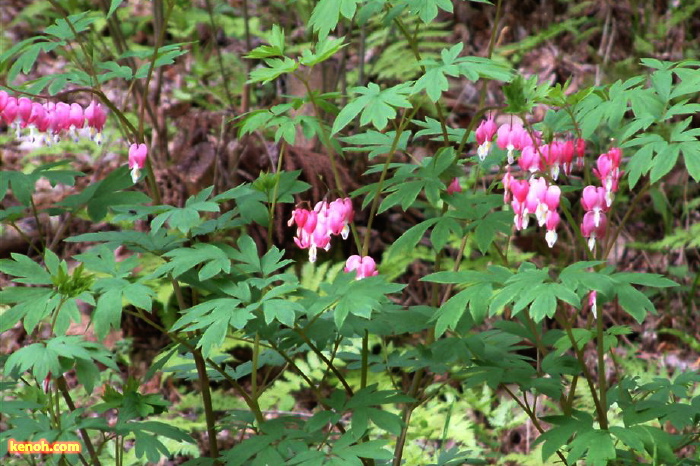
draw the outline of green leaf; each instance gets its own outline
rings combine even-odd
[[[99,75],[100,82],[104,82],[110,79],[117,78],[127,80],[131,80],[133,77],[133,70],[128,66],[124,65],[120,65],[113,61],[104,62],[98,63],[97,68],[106,70],[109,72]]]
[[[214,349],[221,347],[228,331],[228,325],[224,325],[223,323],[212,323],[207,326],[196,347],[201,348],[203,358],[208,358]]]
[[[266,324],[270,324],[274,319],[289,327],[293,327],[296,315],[295,311],[302,313],[304,309],[299,303],[283,299],[272,299],[263,301],[263,312]]]
[[[653,161],[653,165],[651,169],[650,178],[651,183],[655,183],[668,173],[675,165],[679,156],[680,150],[679,144],[670,144],[657,154]]]
[[[556,310],[557,302],[551,286],[545,286],[543,289],[532,302],[530,309],[532,319],[537,323],[541,321],[545,316],[552,318]]]
[[[488,309],[487,303],[492,294],[492,285],[489,283],[481,283],[470,287],[461,291],[450,299],[443,305],[439,309],[435,316],[437,320],[435,327],[435,332],[436,336],[440,336],[448,329],[455,329],[468,305],[475,323],[481,323],[487,315]]]
[[[369,417],[376,426],[394,435],[399,435],[402,429],[403,423],[401,418],[396,414],[386,411],[374,408],[367,408]]]
[[[573,465],[583,454],[587,449],[587,454],[585,458],[585,463],[594,466],[606,466],[610,460],[616,459],[616,450],[609,431],[605,430],[592,430],[578,435],[571,444],[571,449],[567,460]]]
[[[445,75],[456,77],[460,75],[460,69],[455,60],[463,48],[463,43],[460,42],[449,49],[443,49],[441,54],[442,64],[432,60],[425,61],[426,72],[415,82],[412,93],[416,94],[425,89],[431,102],[436,102],[441,96],[443,92],[449,89],[449,82]]]
[[[340,15],[350,20],[355,14],[358,3],[361,3],[361,0],[320,0],[315,6],[308,23],[311,27],[313,31],[318,33],[320,39],[326,38],[330,32],[335,29],[339,21]]]
[[[632,449],[638,452],[644,452],[644,445],[643,441],[639,438],[638,433],[633,429],[617,426],[612,426],[608,428],[612,434],[620,440],[627,446]]]
[[[96,335],[100,340],[104,339],[111,329],[117,329],[121,327],[122,304],[122,293],[120,289],[110,289],[100,296],[97,302],[97,305],[91,316]]]
[[[332,135],[345,128],[361,111],[360,124],[365,125],[371,122],[377,130],[385,129],[389,119],[396,118],[396,107],[403,108],[412,107],[407,97],[411,92],[411,82],[399,84],[390,88],[383,90],[376,84],[372,82],[366,87],[357,87],[350,90],[350,92],[361,95],[351,100],[341,111],[336,118],[332,128]]]
[[[300,59],[300,63],[306,66],[312,67],[328,59],[344,46],[345,37],[334,38],[336,39],[330,39],[326,37],[320,40],[315,46],[313,52],[309,49],[304,50]]]
[[[135,78],[139,79],[143,79],[147,77],[150,69],[155,69],[162,66],[174,64],[176,58],[187,53],[187,49],[180,47],[185,44],[175,43],[177,44],[171,44],[158,48],[155,60],[151,66],[152,56],[153,58],[152,51],[148,58],[148,62],[140,66],[134,75]]]
[[[450,13],[453,11],[453,5],[451,0],[403,0],[403,3],[407,4],[411,13],[417,14],[424,23],[428,23],[432,21],[437,17],[439,8]]]
[[[28,334],[31,334],[38,324],[46,317],[52,314],[57,308],[60,303],[60,299],[59,295],[52,293],[45,301],[39,302],[34,302],[32,306],[28,310],[24,318],[24,327]]]
[[[199,272],[199,276],[200,280],[206,280],[222,272],[229,273],[231,269],[231,263],[227,253],[215,244],[211,243],[195,243],[192,247],[175,249],[164,254],[170,260],[156,269],[152,275],[159,277],[170,273],[174,277],[178,277],[201,264],[205,264]]]
[[[439,218],[433,218],[424,221],[408,229],[389,247],[385,253],[389,257],[398,256],[407,254],[416,247],[417,243],[422,239],[428,229],[439,221]]]
[[[434,249],[437,251],[442,250],[449,240],[451,234],[452,234],[458,237],[463,237],[463,231],[459,222],[453,218],[445,216],[440,218],[440,221],[436,224],[431,233],[430,239]]]
[[[80,33],[86,31],[92,23],[98,19],[100,15],[92,14],[89,17],[90,11],[85,11],[80,13],[72,15],[66,18],[58,18],[53,25],[46,28],[44,32],[47,34],[52,35],[60,39],[70,40],[75,38],[75,33]]]
[[[652,302],[641,292],[630,285],[624,285],[616,287],[616,291],[620,305],[623,309],[635,319],[638,323],[642,323],[648,313],[656,314],[655,308]]]
[[[613,274],[612,278],[617,281],[622,281],[627,283],[660,288],[680,286],[677,283],[659,274],[644,273],[636,272],[621,272]]]
[[[696,182],[700,182],[700,143],[696,142],[684,142],[679,145],[679,147],[683,155],[686,167],[690,175]]]
[[[576,433],[590,431],[591,427],[590,422],[583,421],[573,418],[562,416],[549,416],[545,421],[555,423],[555,425],[538,437],[536,443],[543,442],[542,451],[542,460],[546,461],[562,447],[568,444],[572,436]]]
[[[283,74],[293,73],[298,68],[299,64],[297,61],[288,57],[281,58],[268,58],[263,60],[267,67],[257,68],[251,71],[250,78],[246,83],[253,83],[260,82],[264,84],[273,80]]]
[[[5,366],[5,374],[8,375],[15,372],[20,375],[27,371],[31,368],[34,376],[40,380],[44,380],[50,371],[57,374],[62,373],[61,366],[58,360],[58,355],[54,352],[48,349],[44,344],[34,343],[19,349],[11,354],[6,361]]]
[[[284,56],[285,44],[285,34],[283,29],[275,23],[267,37],[267,40],[270,45],[266,45],[260,46],[252,50],[245,58],[250,58],[257,59],[278,56]]]
[[[480,251],[484,254],[487,252],[499,232],[506,235],[510,235],[512,220],[512,212],[498,211],[492,212],[482,219],[477,221],[475,232],[475,238]]]
[[[111,0],[110,6],[106,17],[108,20],[116,10],[121,4],[123,0]]]
[[[51,276],[43,267],[28,257],[24,255],[16,253],[11,253],[11,259],[0,259],[0,271],[11,276],[16,277],[12,281],[19,283],[41,285],[53,285]]]
[[[392,452],[389,451],[383,447],[387,444],[387,440],[370,440],[358,444],[352,445],[341,450],[333,449],[333,453],[340,455],[349,454],[362,458],[368,458],[380,460],[390,460],[393,456]]]

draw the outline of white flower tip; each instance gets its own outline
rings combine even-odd
[[[594,251],[595,247],[595,236],[591,235],[588,241],[588,246],[590,251]]]

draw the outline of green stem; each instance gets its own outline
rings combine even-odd
[[[596,316],[597,330],[597,342],[598,374],[599,398],[602,409],[602,415],[599,422],[602,429],[608,429],[607,408],[607,402],[606,398],[607,392],[607,384],[604,359],[604,324],[602,316]]]
[[[415,39],[415,33],[412,37],[399,17],[395,18],[394,21],[400,31],[404,36],[408,43],[416,60],[419,64],[420,70],[424,75],[426,71],[424,65],[420,64],[423,61]],[[443,143],[444,147],[448,147],[450,144],[446,123],[442,108],[438,100],[434,103],[440,124],[443,138]]]
[[[369,333],[366,329],[362,338],[361,359],[361,376],[360,387],[364,389],[367,385],[368,371],[369,340]]]
[[[583,351],[579,346],[573,334],[571,324],[558,313],[555,313],[555,318],[559,324],[563,327],[570,341],[583,372],[589,388],[595,407],[599,422],[602,428],[607,429],[607,418],[605,410],[598,396],[593,377],[587,367]]]
[[[371,235],[371,228],[378,209],[380,196],[386,176],[387,176],[389,167],[393,159],[393,156],[397,148],[401,135],[408,123],[416,112],[418,108],[413,108],[410,113],[407,119],[406,117],[408,112],[404,112],[397,128],[395,137],[387,154],[387,159],[385,163],[371,204],[367,227],[361,251],[361,256],[367,256],[369,249],[369,243]]]
[[[219,373],[232,385],[234,389],[244,401],[254,415],[259,423],[264,423],[264,418],[256,400],[253,400],[238,382],[234,379],[218,364],[210,359],[205,360],[208,365]],[[139,313],[127,310],[125,312],[138,317],[152,327],[158,330],[169,337],[174,342],[184,347],[193,354],[196,349],[193,345],[179,337],[174,333],[170,332],[160,325],[150,319],[138,309]]]
[[[394,451],[392,466],[400,466],[402,463],[402,457],[412,413],[420,404],[417,398],[418,394],[420,391],[420,386],[423,376],[423,370],[418,370],[412,380],[412,384],[409,390],[409,395],[417,400],[406,404],[403,409],[402,416],[403,425],[400,433],[397,439]]]
[[[254,400],[259,398],[257,382],[258,368],[260,349],[260,339],[257,331],[254,338],[253,349],[251,373],[251,396]]]
[[[73,51],[74,59],[74,64],[80,68],[87,70],[85,74],[89,74],[92,80],[92,84],[95,86],[99,86],[99,82],[94,68],[92,65],[92,57],[88,52],[84,43],[80,38],[80,36],[70,19],[67,11],[55,0],[49,0],[50,4],[63,15],[64,20],[73,34],[85,57],[85,61],[84,63],[78,58],[76,53]],[[72,52],[70,44],[68,46]]]
[[[211,457],[215,459],[219,457],[216,435],[215,417],[212,404],[210,384],[206,368],[206,364],[200,348],[194,348],[190,346],[189,349],[193,356],[201,385],[200,390],[205,413],[209,444]],[[184,312],[187,308],[181,289],[177,280],[170,276],[172,286],[181,312]],[[142,320],[145,316],[141,313]]]
[[[349,397],[354,396],[354,392],[344,377],[337,368],[312,342],[305,333],[303,328],[295,325],[294,330],[304,341],[309,347],[323,362],[333,373],[338,379],[344,388]]]
[[[268,213],[268,222],[267,239],[268,247],[272,247],[272,235],[274,223],[274,213],[277,201],[280,179],[280,175],[282,168],[282,163],[286,146],[286,142],[283,140],[281,144],[275,174],[275,183],[273,189],[272,197]]]
[[[651,182],[648,181],[636,195],[630,204],[630,206],[615,230],[614,234],[610,236],[607,242],[607,246],[604,251],[602,257],[604,261],[607,258],[615,244],[617,239],[623,228],[625,226],[633,212],[636,212],[636,206],[640,203],[641,199],[651,187]]]
[[[544,434],[544,430],[540,424],[536,414],[516,395],[507,385],[501,385],[501,386],[529,417],[533,424],[540,434]],[[558,449],[556,453],[565,466],[568,464],[565,457]]]
[[[213,409],[211,395],[211,390],[205,361],[203,357],[200,349],[195,349],[192,353],[193,355],[200,383],[200,388],[205,414],[210,452],[210,456],[216,460],[219,456],[216,432],[216,421]]]
[[[228,102],[230,110],[234,111],[234,103],[232,94],[229,88],[229,80],[226,74],[223,59],[222,53],[217,41],[212,40],[217,58],[217,61],[223,84],[224,89]],[[209,19],[211,28],[212,37],[215,38],[217,29],[214,19],[213,9],[211,4],[211,0],[205,0],[205,4]],[[244,5],[244,9],[246,9],[247,5]]]
[[[75,412],[76,407],[71,398],[66,381],[63,374],[55,379],[57,388],[59,389],[67,405],[71,412]],[[94,447],[85,428],[80,428],[79,431],[91,458],[92,465],[97,466],[101,465]]]

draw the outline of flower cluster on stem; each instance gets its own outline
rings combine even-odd
[[[330,250],[331,235],[341,235],[343,239],[347,239],[349,232],[349,224],[353,221],[354,213],[351,200],[347,198],[342,198],[329,203],[325,201],[318,202],[312,211],[299,208],[295,209],[288,223],[290,227],[296,223],[297,233],[294,240],[298,247],[309,250],[309,262],[315,262],[317,257],[317,249]]]
[[[477,154],[482,161],[488,154],[494,137],[499,148],[507,151],[508,166],[502,180],[504,188],[504,203],[510,203],[514,213],[514,222],[516,230],[528,228],[530,215],[534,215],[539,226],[545,226],[547,231],[545,238],[549,247],[553,247],[558,238],[556,230],[561,220],[558,210],[561,196],[561,189],[551,182],[557,181],[561,172],[569,176],[575,163],[582,167],[582,161],[585,151],[585,141],[581,139],[555,140],[543,145],[541,133],[535,130],[529,131],[518,123],[508,123],[497,127],[491,115],[479,125],[476,131]],[[585,212],[581,226],[582,235],[588,239],[589,249],[594,250],[596,241],[605,235],[607,224],[605,213],[609,210],[623,173],[620,169],[622,154],[620,148],[614,148],[599,156],[593,174],[601,181],[602,187],[588,186],[584,188],[581,202]],[[524,174],[529,174],[529,179],[517,179],[511,172],[510,167],[516,160],[516,151],[520,152],[516,162]]]
[[[548,144],[543,144],[540,132],[536,131],[530,132],[519,123],[507,123],[498,127],[491,116],[479,125],[476,131],[476,137],[478,145],[477,154],[482,161],[489,154],[494,136],[499,148],[507,151],[508,166],[502,180],[504,188],[504,203],[510,203],[514,213],[514,223],[517,231],[528,227],[530,215],[534,215],[539,226],[544,226],[547,232],[545,238],[549,247],[553,247],[558,238],[556,230],[560,222],[558,210],[561,194],[561,189],[546,178],[537,175],[548,172],[550,178],[556,182],[562,169],[568,176],[572,170],[574,155],[583,156],[585,146],[582,140],[554,141]],[[515,179],[510,170],[510,166],[516,162],[516,151],[520,152],[517,161],[524,174],[529,174],[529,179]]]
[[[347,239],[354,216],[353,206],[350,198],[343,198],[330,202],[322,201],[316,204],[313,210],[297,208],[293,211],[292,216],[288,222],[288,226],[296,225],[297,229],[294,241],[299,248],[309,250],[309,261],[313,263],[317,258],[317,252],[319,248],[326,250],[330,250],[330,243],[332,235],[340,235],[343,239]],[[367,256],[353,255],[348,258],[344,269],[345,273],[355,272],[357,280],[379,274],[373,257]]]
[[[87,137],[100,145],[102,140],[101,132],[106,121],[107,114],[101,104],[93,101],[85,109],[78,103],[53,102],[43,103],[36,102],[26,97],[17,98],[9,95],[6,91],[0,91],[0,118],[9,126],[15,129],[18,138],[22,136],[22,130],[29,129],[29,139],[33,142],[37,141],[49,145],[59,141],[62,134],[67,133],[76,141],[81,137]]]

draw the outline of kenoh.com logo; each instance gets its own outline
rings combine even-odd
[[[82,447],[79,441],[66,441],[48,442],[44,439],[37,441],[17,441],[13,439],[8,439],[8,453],[29,454],[74,454],[81,453]]]

